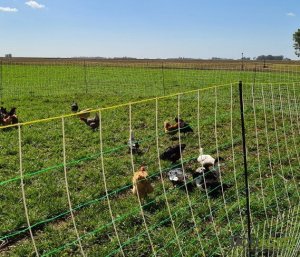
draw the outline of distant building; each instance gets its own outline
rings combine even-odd
[[[12,58],[12,54],[5,54],[5,58]]]

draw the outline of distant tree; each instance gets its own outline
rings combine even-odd
[[[300,29],[299,29],[293,34],[294,46],[295,50],[295,54],[299,57],[300,57]]]
[[[282,55],[277,56],[269,55],[261,55],[259,56],[255,59],[259,61],[260,60],[283,60],[284,58],[284,56]]]

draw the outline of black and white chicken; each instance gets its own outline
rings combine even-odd
[[[71,106],[71,111],[73,112],[77,112],[79,108],[77,103],[75,102],[73,102]]]
[[[131,132],[131,139],[130,137],[127,144],[129,149],[129,153],[133,152],[131,153],[135,154],[140,153],[140,148],[139,150],[140,146],[138,140],[135,139],[134,134],[135,133]]]
[[[16,108],[14,107],[8,112],[7,113],[7,109],[3,107],[1,107],[0,110],[0,124],[4,126],[15,124],[17,124],[19,122],[18,118],[16,114]]]
[[[231,187],[231,186],[220,182],[220,166],[221,166],[220,162],[224,160],[223,158],[219,158],[215,160],[213,165],[210,165],[205,167],[203,166],[199,168],[194,172],[193,176],[195,183],[197,187],[203,189],[207,189],[209,195],[216,197],[222,193],[222,192]]]
[[[172,182],[173,186],[182,185],[187,178],[184,174],[182,169],[180,168],[175,168],[170,170],[169,169],[168,176],[170,181]]]

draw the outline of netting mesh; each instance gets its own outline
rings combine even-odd
[[[243,64],[239,61],[216,61],[140,60],[96,60],[90,59],[86,60],[76,59],[1,59],[1,94],[3,99],[43,96],[57,96],[61,95],[74,96],[85,94],[91,94],[100,93],[107,96],[117,95],[121,93],[126,99],[133,100],[137,95],[144,96],[152,96],[163,95],[215,85],[225,84],[241,80],[245,82],[271,82],[276,83],[283,82],[288,83],[297,82],[300,70],[297,62],[268,62],[267,64],[262,62],[244,62]]]
[[[217,65],[212,70],[203,64],[188,63],[193,69],[172,62],[167,65],[147,68],[136,63],[121,69],[107,65],[84,62],[80,69],[86,69],[86,81],[94,80],[95,86],[87,89],[99,92],[99,88],[109,95],[110,88],[103,87],[105,81],[116,85],[118,93],[125,91],[139,97],[145,88],[140,77],[149,83],[149,94],[161,95],[171,93],[176,94],[91,110],[91,116],[99,115],[99,128],[94,132],[75,114],[23,123],[10,127],[1,127],[0,198],[0,247],[2,256],[60,256],[64,255],[101,256],[244,256],[248,254],[260,256],[298,256],[300,244],[299,237],[299,163],[300,128],[299,123],[299,67],[282,64],[271,64],[267,67],[260,67],[254,63],[239,70],[240,66],[234,63],[225,68]],[[29,63],[26,71],[11,64],[3,64],[3,99],[13,98],[15,89],[25,101],[30,86],[36,95],[68,95],[68,86],[71,93],[80,93],[85,87],[71,88],[71,84],[66,84],[61,88],[53,86],[54,80],[44,81],[43,72],[48,73],[50,68],[59,83],[59,74],[75,82],[81,75],[74,63],[60,71],[54,63],[33,64]],[[246,195],[245,191],[238,83],[243,78],[243,92],[249,178],[251,233],[250,250],[247,235]],[[197,160],[202,148],[205,154],[225,159],[215,167],[220,171],[218,179],[212,183],[207,176],[203,176],[203,184],[198,188],[195,172],[201,165]],[[132,194],[132,175],[142,166],[146,167],[154,191],[146,199]],[[164,133],[164,124],[166,120],[173,122],[174,118],[185,119],[193,129],[192,133],[177,133],[171,135]],[[187,148],[180,150],[179,159],[173,163],[160,158],[166,147],[185,144]],[[179,168],[183,171],[183,183],[174,186],[169,179],[168,171]],[[141,152],[135,153],[128,145],[128,139],[134,135],[139,143]],[[155,77],[157,73],[164,74],[165,87],[156,91]],[[9,72],[20,74],[9,82],[5,77]],[[133,81],[139,91],[135,92],[128,87],[127,81]],[[180,88],[172,87],[174,81],[180,81]],[[17,79],[31,80],[27,85]],[[176,93],[184,88],[192,91]],[[24,91],[17,87],[18,83],[24,87]],[[36,86],[46,84],[50,88]],[[38,78],[32,79],[35,71]],[[206,88],[200,87],[212,84]]]

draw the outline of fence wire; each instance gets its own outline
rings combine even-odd
[[[107,107],[96,108],[90,111],[90,117],[100,116],[100,127],[94,131],[79,118],[77,113],[24,122],[12,126],[0,127],[1,148],[0,177],[0,252],[5,256],[21,256],[34,254],[44,256],[78,255],[123,256],[244,256],[248,254],[252,256],[299,256],[299,170],[300,162],[298,149],[300,144],[299,110],[300,84],[296,82],[297,68],[292,72],[290,67],[272,65],[273,71],[278,68],[282,72],[270,75],[271,66],[259,75],[257,64],[247,68],[251,70],[251,77],[243,83],[250,199],[252,247],[250,254],[247,247],[246,206],[238,86],[237,80],[231,84],[233,68],[224,70],[228,77],[227,81],[220,75],[219,79],[226,83],[204,88],[198,85],[186,86],[189,91],[177,93],[168,88],[168,72],[175,72],[184,81],[188,81],[185,75],[192,71],[175,63],[151,63],[153,72],[163,69],[165,88],[156,97]],[[197,160],[202,147],[205,153],[215,158],[221,157],[225,160],[214,167],[221,173],[212,185],[203,176],[204,184],[198,188],[196,170],[202,166]],[[145,200],[132,194],[132,174],[142,166],[146,167],[154,191]],[[190,133],[175,131],[173,135],[164,131],[164,122],[175,123],[175,118],[184,119],[194,131]],[[181,150],[177,163],[159,159],[167,147],[185,144],[186,148]],[[174,186],[169,179],[168,171],[181,167],[184,177],[183,182]],[[88,75],[100,68],[100,64],[85,61],[83,66],[86,70],[85,81],[90,82]],[[194,72],[204,72],[209,78],[211,70],[206,66],[190,62]],[[42,64],[26,63],[33,69],[40,65],[39,75],[48,70],[44,65],[58,65],[46,61]],[[129,148],[128,141],[134,135],[140,146],[138,153]],[[145,69],[144,64],[132,62],[131,72]],[[15,64],[3,64],[4,75],[10,66]],[[114,68],[112,64],[106,63],[103,72],[110,73],[105,67]],[[238,78],[243,75],[235,62]],[[263,76],[274,79],[271,83]],[[47,92],[34,86],[36,91]],[[174,93],[162,97],[163,93]],[[246,65],[242,72],[247,73]],[[124,80],[131,76],[127,73]]]

